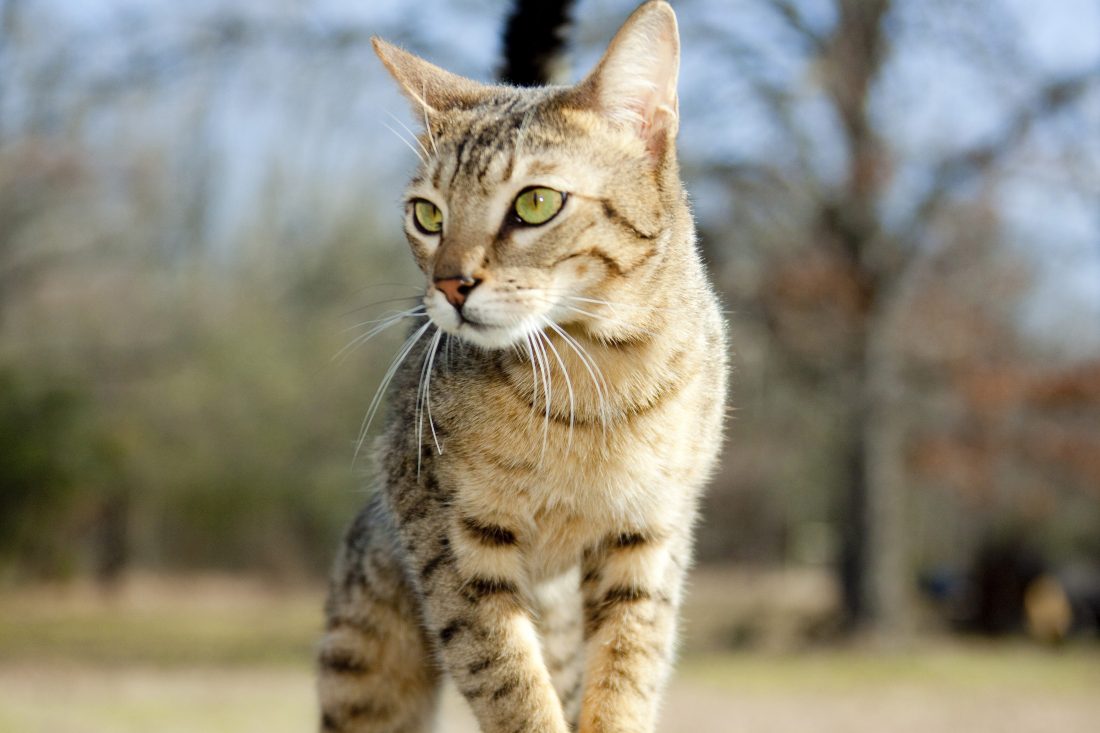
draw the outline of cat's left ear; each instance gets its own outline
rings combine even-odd
[[[447,71],[377,37],[372,37],[372,46],[386,68],[399,85],[403,94],[413,102],[415,116],[459,108],[467,108],[475,106],[491,93],[491,89],[477,82]]]
[[[677,84],[679,68],[679,36],[675,14],[670,5],[662,0],[651,0],[637,9],[618,31],[598,65],[576,88],[582,100],[615,122],[631,129],[644,141],[653,157],[659,160],[673,143],[678,127],[678,107]]]

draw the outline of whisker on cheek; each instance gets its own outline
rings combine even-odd
[[[436,354],[443,334],[443,330],[437,329],[425,354],[418,386],[415,415],[417,444],[417,473],[419,477],[422,455],[420,450],[423,434],[423,419],[426,412],[433,440],[438,454],[442,455],[443,451],[437,435],[431,411],[430,392],[430,380]]]
[[[542,450],[540,457],[540,462],[545,456],[548,441],[552,394],[551,377],[547,355],[541,342],[542,332],[537,330],[532,332],[532,346],[537,356],[544,389],[545,415],[544,424]]]
[[[574,393],[571,380],[564,362],[561,357],[558,351],[551,341],[542,331],[537,331],[537,335],[543,339],[545,344],[552,352],[562,372],[568,390],[569,408],[569,429],[567,441],[567,447],[571,446],[574,427],[575,407],[575,402]],[[553,327],[553,323],[548,318],[542,317],[541,321],[547,326]]]
[[[417,329],[405,342],[393,360],[375,392],[361,426],[352,460],[353,464],[357,460],[371,425],[381,404],[386,389],[397,373],[400,366],[412,351],[419,340],[433,324],[429,321]]]
[[[608,396],[610,392],[610,388],[603,374],[595,360],[580,343],[552,321],[547,320],[547,326],[559,336],[574,352],[582,363],[589,375],[597,392],[597,397],[600,407],[601,421],[606,432],[609,416]]]
[[[340,364],[354,351],[376,336],[407,318],[419,318],[426,317],[426,313],[422,312],[422,306],[408,310],[400,312],[387,317],[357,324],[344,330],[350,330],[374,323],[378,324],[366,332],[354,338],[334,355],[331,360]]]
[[[552,305],[550,311],[555,307],[563,309],[586,316],[597,321],[631,331],[649,336],[658,336],[659,334],[651,329],[645,328],[634,322],[598,313],[589,309],[571,305],[562,301],[577,299],[573,296],[561,295],[553,297],[541,297],[542,302]],[[599,300],[599,303],[614,308],[613,304]],[[638,307],[636,306],[623,306],[627,307]],[[594,299],[582,299],[586,300],[596,300]]]

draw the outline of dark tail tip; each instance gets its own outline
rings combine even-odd
[[[536,86],[565,81],[559,78],[565,66],[564,59],[567,32],[574,0],[516,0],[504,30],[504,59],[499,75],[502,82],[522,86]]]

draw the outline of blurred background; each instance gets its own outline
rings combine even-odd
[[[1100,254],[1100,1],[1086,0],[675,0],[683,41],[680,151],[706,258],[728,309],[735,365],[728,451],[704,506],[681,664],[664,731],[1061,730],[1095,730],[1100,708]],[[301,730],[313,726],[309,647],[319,628],[324,576],[344,526],[361,503],[369,463],[352,459],[361,420],[402,334],[358,342],[375,320],[408,305],[420,282],[401,236],[400,193],[416,158],[401,138],[417,125],[369,48],[374,33],[479,80],[494,76],[506,0],[249,0],[0,0],[0,731]],[[588,71],[635,1],[580,0],[574,30],[575,77]]]

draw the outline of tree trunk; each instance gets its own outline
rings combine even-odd
[[[865,630],[886,644],[904,641],[912,629],[912,599],[910,595],[913,571],[909,558],[909,524],[906,520],[907,501],[905,467],[905,434],[903,388],[898,361],[899,356],[897,340],[893,338],[893,322],[887,315],[897,296],[884,294],[879,297],[885,307],[872,315],[868,329],[863,434],[864,466],[867,489],[865,496],[866,550],[863,580],[867,611]]]
[[[853,632],[862,628],[867,620],[868,612],[867,593],[868,523],[869,515],[866,510],[868,490],[866,467],[867,452],[864,447],[861,410],[857,410],[851,419],[847,431],[847,441],[843,456],[846,469],[845,484],[839,488],[840,496],[836,520],[840,542],[837,569],[844,615],[843,622],[846,631]]]

